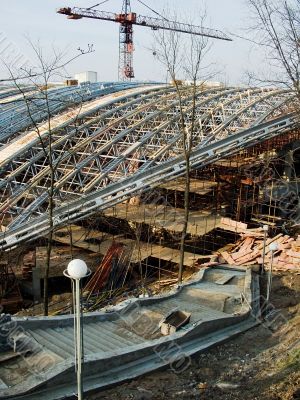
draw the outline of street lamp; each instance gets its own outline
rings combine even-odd
[[[74,282],[75,280],[75,296],[73,295],[75,305],[74,316],[75,355],[75,363],[77,370],[77,379],[78,399],[81,400],[83,399],[82,376],[82,346],[81,323],[81,315],[80,292],[80,280],[85,277],[89,276],[91,272],[87,267],[86,263],[82,260],[78,259],[73,259],[68,265],[67,270],[64,271],[64,275],[69,278]]]
[[[268,276],[267,289],[267,299],[266,297],[267,302],[269,301],[270,293],[271,292],[272,280],[273,265],[274,257],[274,252],[278,250],[279,248],[278,244],[277,242],[273,242],[269,245],[269,249],[271,253],[271,262]]]
[[[266,244],[267,237],[269,226],[267,225],[263,225],[264,237],[263,246],[262,263],[262,275],[264,275],[265,271],[265,260]]]

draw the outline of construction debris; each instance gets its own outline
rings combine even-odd
[[[71,248],[70,246],[52,246],[51,253],[50,264],[49,277],[56,277],[63,276],[63,272],[66,268],[68,264],[72,259],[76,258],[80,258],[86,262],[91,270],[94,271],[99,263],[100,255],[96,253],[90,253],[84,250],[75,248]],[[39,272],[40,277],[43,277],[46,266],[47,252],[47,247],[37,247],[35,251],[35,256],[30,253],[26,254],[23,260],[22,272],[27,266],[28,268],[27,273],[29,274],[33,271],[29,269],[29,265],[33,265]],[[33,260],[36,260],[34,265]]]
[[[287,271],[300,273],[300,236],[298,236],[296,240],[288,235],[284,235],[281,233],[272,238],[267,238],[265,245],[265,258],[263,262],[264,239],[262,238],[260,233],[255,234],[253,231],[249,231],[249,235],[246,231],[242,236],[241,239],[237,241],[234,247],[229,251],[221,251],[218,255],[218,263],[225,263],[235,266],[251,266],[264,264],[265,269],[270,269],[272,254],[269,245],[275,241],[278,245],[278,250],[273,253],[273,270],[280,271]]]
[[[88,229],[75,225],[71,225],[70,227],[64,228],[54,233],[54,240],[66,244],[72,243],[73,248],[80,248],[105,256],[113,243],[116,242],[121,243],[131,254],[130,262],[134,264],[138,263],[150,257],[173,263],[179,263],[180,257],[180,250],[165,246],[160,245],[150,242],[144,242],[140,240],[138,242],[134,239],[127,238],[126,236],[121,234],[117,235],[112,235],[96,230]],[[189,252],[185,252],[184,261],[184,266],[193,267],[198,256],[196,254]]]
[[[130,252],[129,254],[121,243],[113,243],[92,277],[86,285],[83,290],[84,295],[88,300],[92,294],[98,295],[105,287],[109,293],[113,294],[116,289],[124,286],[128,273],[130,262]]]
[[[8,313],[13,313],[17,311],[21,307],[23,303],[23,299],[20,290],[18,281],[14,273],[9,267],[7,260],[1,260],[0,263],[0,309]]]
[[[23,256],[23,261],[21,266],[22,270],[22,278],[25,279],[30,279],[32,275],[32,270],[35,266],[36,262],[36,252],[34,251],[30,251]]]
[[[187,324],[190,321],[191,313],[185,311],[177,310],[172,310],[159,324],[159,326],[161,330],[161,332],[164,336],[169,335],[174,333],[183,326]]]

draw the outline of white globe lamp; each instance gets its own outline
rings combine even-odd
[[[74,259],[68,264],[67,271],[70,278],[75,279],[80,279],[84,278],[87,274],[88,270],[86,263],[82,260],[78,259]]]
[[[278,250],[279,248],[278,243],[276,242],[272,242],[269,246],[269,250],[272,252],[274,252]]]
[[[78,400],[83,400],[82,372],[82,344],[83,340],[81,326],[81,312],[80,289],[80,280],[85,277],[89,276],[91,272],[84,261],[80,259],[73,259],[68,265],[67,270],[64,271],[64,275],[71,279],[75,281],[75,295],[73,291],[75,309],[74,318],[75,346],[75,354],[77,369],[76,367],[77,375],[77,396]]]

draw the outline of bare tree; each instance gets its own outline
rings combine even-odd
[[[67,58],[64,51],[63,53],[53,49],[50,59],[45,56],[40,43],[34,44],[30,41],[29,42],[35,56],[35,65],[31,66],[27,65],[16,72],[11,64],[6,66],[10,76],[4,81],[12,83],[18,90],[26,107],[27,115],[31,121],[31,125],[37,136],[44,156],[46,166],[49,170],[47,185],[47,198],[48,228],[47,247],[45,264],[43,300],[44,304],[44,316],[48,315],[48,284],[50,268],[52,245],[54,229],[54,221],[53,214],[55,206],[56,182],[56,174],[60,162],[59,158],[55,158],[53,148],[53,134],[55,130],[55,126],[53,126],[52,119],[57,112],[51,105],[56,101],[65,102],[64,107],[72,107],[76,104],[77,106],[76,113],[79,114],[81,107],[82,101],[78,100],[78,95],[76,103],[69,99],[63,100],[59,98],[54,98],[49,95],[50,82],[66,76],[65,68],[75,59],[85,54],[92,52],[93,48],[89,45],[87,50],[78,49],[78,53],[74,57]],[[37,100],[43,100],[44,107],[46,114],[43,120],[43,125],[39,124],[35,117],[34,112]],[[34,94],[28,95],[25,89],[24,83],[33,87]],[[76,94],[80,95],[80,91]]]
[[[249,7],[252,12],[252,21],[250,30],[253,34],[255,44],[264,49],[270,73],[266,76],[259,78],[261,82],[288,88],[294,93],[294,98],[286,105],[290,110],[296,113],[296,121],[299,125],[300,115],[300,0],[248,0]],[[288,218],[287,229],[291,227],[299,225],[298,221],[299,217],[299,190],[295,170],[291,177],[285,176],[275,179],[276,173],[272,178],[270,196],[267,197],[270,204],[274,200],[283,215]],[[288,158],[290,157],[291,165],[286,166],[291,172],[293,169],[293,155],[296,151],[296,147],[288,151],[285,159],[281,160],[281,165],[285,165]]]
[[[156,36],[156,40],[155,45],[152,51],[157,58],[166,68],[171,81],[175,87],[178,103],[180,127],[182,135],[182,149],[186,166],[185,171],[184,212],[183,226],[180,243],[180,257],[178,279],[178,283],[181,284],[183,274],[185,242],[187,234],[189,215],[190,191],[190,159],[196,134],[198,134],[199,127],[196,118],[196,106],[197,96],[205,85],[206,81],[212,78],[216,73],[212,64],[204,64],[207,54],[211,50],[211,45],[208,38],[201,36],[190,35],[184,36],[176,31],[160,31]],[[184,106],[184,99],[187,95],[191,97],[191,108],[187,113]],[[206,13],[202,13],[197,21],[198,25],[202,26],[206,18]],[[187,81],[190,86],[188,90],[182,83],[182,80]],[[172,20],[177,20],[176,16],[172,16]]]
[[[255,38],[255,43],[264,48],[271,70],[272,76],[265,77],[263,80],[276,84],[284,85],[294,91],[299,103],[300,101],[300,0],[247,0],[253,17],[251,29]]]

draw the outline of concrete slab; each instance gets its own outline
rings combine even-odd
[[[178,233],[182,232],[185,217],[184,216],[184,210],[179,208],[169,207],[162,205],[147,204],[133,205],[126,203],[121,203],[103,212],[107,216],[118,218],[137,223],[144,223],[158,228],[159,229],[164,229]],[[202,236],[214,229],[218,227],[222,227],[221,221],[221,217],[205,211],[191,211],[189,215],[189,221],[187,231],[190,234],[198,236]]]
[[[133,264],[143,261],[149,257],[155,258],[174,263],[179,263],[180,257],[180,251],[178,250],[156,244],[139,241],[139,243],[135,240],[127,238],[123,235],[114,236],[97,230],[90,230],[76,225],[72,225],[54,233],[54,241],[68,245],[72,242],[73,246],[94,252],[104,256],[114,241],[125,245],[131,254],[130,259]],[[184,259],[184,266],[190,267],[194,266],[196,261],[202,255],[198,255],[195,253],[185,252]]]
[[[214,188],[218,186],[218,182],[200,180],[191,178],[190,183],[190,193],[195,193],[201,195],[207,195],[207,194],[212,192]],[[185,179],[184,177],[180,177],[173,181],[167,182],[158,186],[158,188],[183,192],[185,191]]]
[[[186,283],[178,289],[167,295],[141,299],[129,299],[117,306],[98,312],[85,314],[83,319],[85,355],[84,360],[84,386],[86,391],[105,386],[109,382],[116,383],[175,362],[179,347],[186,354],[191,354],[209,347],[256,324],[255,317],[257,309],[254,303],[258,282],[251,274],[250,270],[244,271],[227,268],[202,269],[193,281]],[[24,357],[18,363],[0,366],[0,377],[8,387],[0,390],[0,398],[21,398],[34,400],[42,397],[46,400],[60,399],[73,393],[76,381],[74,372],[73,333],[73,316],[58,316],[60,317],[16,318],[5,327],[16,326],[22,329],[40,345],[40,352],[34,354],[35,359],[25,361],[36,361],[39,354],[48,361],[37,375],[33,373],[35,365],[24,367]],[[176,333],[163,338],[158,328],[158,320],[177,307],[191,314],[191,321]],[[214,281],[224,275],[228,276],[235,272],[235,284],[219,285]],[[10,380],[8,372],[13,368],[14,372],[14,381]],[[210,304],[203,302],[210,297]],[[226,306],[230,299],[230,307]]]

